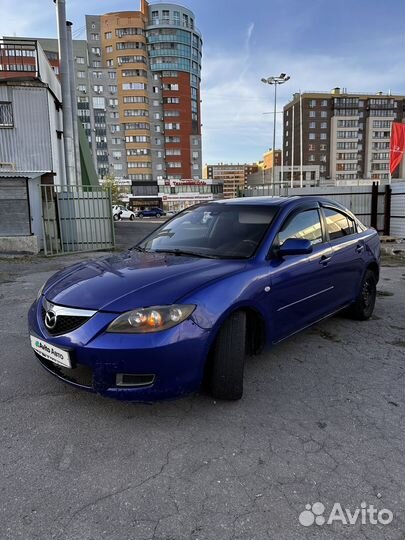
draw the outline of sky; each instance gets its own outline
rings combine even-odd
[[[293,93],[301,91],[328,91],[337,86],[355,92],[375,92],[380,91],[405,94],[405,2],[400,0],[292,0],[183,0],[179,2],[194,11],[197,25],[204,38],[202,85],[203,163],[231,162],[237,163],[258,161],[266,150],[272,147],[273,114],[265,114],[273,111],[273,87],[261,83],[261,78],[286,73],[292,78],[278,90],[278,112],[291,98]],[[1,0],[0,35],[56,37],[56,24],[53,0]],[[84,39],[85,14],[100,14],[112,11],[139,9],[139,0],[66,0],[67,16],[74,24],[73,30],[76,37]],[[281,114],[277,114],[277,128],[276,145],[281,143]]]

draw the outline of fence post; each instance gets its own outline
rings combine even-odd
[[[383,234],[389,237],[390,233],[391,210],[391,198],[392,190],[390,185],[386,185],[385,187],[384,200],[384,227]]]
[[[377,230],[378,220],[378,198],[379,188],[378,183],[374,182],[373,181],[372,187],[371,208],[371,216],[370,223],[371,227],[372,227]]]

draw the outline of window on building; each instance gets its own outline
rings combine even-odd
[[[327,118],[328,114],[328,112],[326,111],[321,111],[321,117],[323,118]]]
[[[13,127],[14,123],[13,122],[13,116],[12,103],[10,102],[0,102],[0,127],[4,128],[5,127]]]
[[[123,83],[122,85],[122,89],[125,90],[145,90],[147,89],[147,85],[144,83],[139,83],[133,82],[135,83]]]
[[[342,213],[336,210],[329,208],[324,208],[324,213],[326,218],[327,230],[330,240],[334,240],[338,238],[345,237],[355,233],[356,230],[354,222],[349,217]]]
[[[328,106],[328,102],[325,98],[325,100],[322,100],[321,105],[322,107],[326,107]]]
[[[309,107],[314,108],[312,107],[316,107],[316,103],[317,104],[315,99],[313,99],[309,101]]]
[[[327,122],[321,122],[321,129],[327,129]]]
[[[105,98],[103,97],[94,97],[92,98],[93,108],[96,109],[105,109]]]
[[[76,57],[76,63],[79,64],[85,64],[85,58],[83,57]]]
[[[180,123],[165,123],[165,129],[170,130],[180,130]]]
[[[309,111],[309,117],[313,118],[316,117],[316,111]]]
[[[86,75],[85,71],[78,71],[77,74],[77,78],[82,79],[86,77]]]
[[[321,133],[320,135],[320,139],[322,140],[326,140],[327,138],[327,134],[325,133]]]
[[[309,133],[309,140],[315,140],[316,136],[316,134],[312,132],[313,133]]]
[[[109,79],[115,80],[116,78],[116,72],[112,71],[109,71],[108,74]]]
[[[99,33],[91,33],[91,40],[96,41],[98,41],[100,38]]]
[[[92,47],[91,50],[92,53],[99,56],[101,55],[101,49],[98,47]]]
[[[112,39],[112,32],[106,32],[105,35],[105,39],[110,40],[108,39]]]
[[[315,129],[316,127],[316,122],[310,122],[309,125],[309,129]]]
[[[111,46],[107,46],[106,49],[106,53],[109,54],[113,53],[113,47]]]
[[[94,88],[94,92],[99,93],[103,92],[104,88],[103,85],[94,85],[93,90]]]

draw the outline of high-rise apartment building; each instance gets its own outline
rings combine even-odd
[[[91,147],[94,161],[100,177],[110,176],[131,178],[134,195],[156,195],[158,181],[165,179],[176,181],[202,178],[200,90],[202,49],[202,37],[196,26],[194,13],[176,4],[160,3],[149,5],[146,0],[141,0],[140,11],[115,12],[99,16],[86,15],[87,40],[74,40],[75,71],[78,111]],[[38,39],[44,49],[53,68],[58,73],[58,47],[56,39]]]
[[[220,163],[213,165],[205,165],[204,170],[204,178],[215,180],[221,182],[223,185],[223,194],[224,198],[240,197],[247,185],[247,179],[249,175],[258,171],[258,164],[228,164]]]
[[[405,96],[384,94],[380,92],[374,95],[370,94],[349,93],[336,87],[331,93],[310,92],[301,94],[294,94],[293,100],[284,107],[284,166],[294,166],[294,179],[298,179],[300,174],[301,154],[301,137],[302,139],[302,162],[304,166],[320,165],[320,184],[361,179],[369,179],[383,183],[389,181],[389,160],[390,130],[393,121],[400,122],[405,121]],[[394,174],[396,178],[403,173],[400,167]]]

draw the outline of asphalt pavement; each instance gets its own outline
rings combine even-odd
[[[0,540],[325,540],[404,540],[405,476],[404,429],[405,267],[392,258],[383,269],[375,315],[369,322],[355,322],[337,316],[275,347],[270,353],[248,360],[246,371],[245,396],[237,403],[217,402],[203,393],[179,400],[152,404],[120,403],[77,390],[54,379],[41,368],[30,349],[25,315],[41,284],[56,270],[87,255],[51,259],[0,259],[0,337],[1,341],[0,416],[0,512]],[[354,512],[363,502],[394,513],[390,524],[346,524],[341,521],[311,523],[311,519],[327,517],[335,503]],[[117,243],[124,248],[138,240],[158,224],[145,222],[117,223]]]

